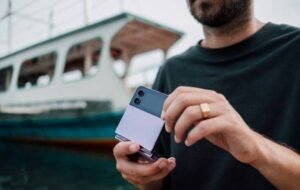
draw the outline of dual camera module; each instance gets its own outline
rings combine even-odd
[[[134,103],[138,105],[141,103],[141,99],[137,97],[137,98],[134,99]],[[139,90],[137,94],[138,94],[139,97],[143,97],[144,95],[144,91],[140,90]]]

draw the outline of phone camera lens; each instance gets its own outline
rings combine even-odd
[[[138,93],[139,96],[142,97],[144,96],[144,93],[141,89]]]
[[[138,98],[135,98],[134,101],[135,104],[139,105],[141,102],[142,101]]]

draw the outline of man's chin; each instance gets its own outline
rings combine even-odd
[[[206,26],[214,28],[221,27],[229,23],[231,21],[222,19],[215,18],[212,16],[207,16],[201,15],[201,16],[193,14],[194,19],[203,25]]]
[[[191,10],[192,16],[200,23],[205,26],[217,28],[218,27],[222,27],[227,25],[231,23],[235,20],[239,21],[240,20],[245,20],[245,17],[249,17],[249,12],[251,12],[250,10],[251,0],[240,0],[235,2],[235,4],[233,0],[230,4],[228,1],[228,4],[224,4],[225,0],[223,4],[219,4],[215,3],[220,1],[207,1],[203,0],[203,1],[198,0],[200,1],[195,1]]]
[[[207,21],[198,21],[204,26],[206,26],[212,28],[219,28],[228,24],[229,23],[230,23],[229,21],[225,22],[215,21],[209,21],[205,20]]]

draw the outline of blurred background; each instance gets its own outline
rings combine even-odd
[[[160,67],[167,58],[182,52],[199,41],[203,36],[201,26],[191,17],[184,0],[70,0],[0,0],[0,156],[0,189],[39,189],[43,190],[54,189],[134,189],[131,185],[124,181],[116,171],[111,153],[111,149],[116,142],[114,138],[114,130],[135,88],[140,85],[151,86]],[[283,23],[300,27],[300,2],[296,0],[267,0],[261,1],[255,0],[255,15],[264,22]]]
[[[185,34],[178,43],[173,46],[168,53],[168,57],[175,55],[183,51],[203,37],[201,27],[190,15],[188,11],[184,0],[166,0],[162,1],[156,0],[149,1],[135,0],[49,0],[45,2],[40,0],[2,0],[0,3],[0,55],[5,55],[9,53],[36,43],[56,36],[78,28],[86,26],[125,11],[139,15],[164,25],[172,27],[181,31]],[[287,1],[281,0],[267,0],[261,1],[255,0],[255,12],[258,18],[264,22],[285,23],[297,26],[300,26],[299,14],[300,2],[296,0],[291,0]],[[150,52],[146,59],[134,60],[130,70],[135,71],[151,65],[155,62],[161,62],[160,58],[156,53],[149,60]],[[135,62],[142,62],[145,64],[139,64]],[[154,77],[150,77],[152,81]]]

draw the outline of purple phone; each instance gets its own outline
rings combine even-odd
[[[154,161],[158,159],[158,155],[153,152],[154,147],[162,129],[164,125],[164,121],[160,118],[163,104],[167,97],[167,95],[151,89],[141,86],[137,88],[134,94],[121,119],[115,132],[116,134],[115,138],[120,141],[133,141],[141,145],[141,149],[138,154],[150,161]]]

